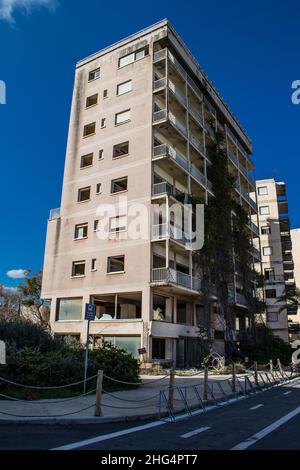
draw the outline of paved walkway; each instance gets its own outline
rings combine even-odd
[[[15,422],[43,422],[56,421],[64,423],[78,421],[83,422],[119,421],[144,419],[148,417],[158,417],[160,391],[165,390],[168,397],[169,377],[141,375],[143,385],[136,389],[125,391],[106,393],[102,394],[102,416],[98,418],[94,417],[95,407],[95,395],[69,399],[51,399],[29,402],[0,400],[0,423]],[[174,411],[178,412],[184,410],[183,395],[187,400],[191,408],[199,405],[199,396],[203,398],[203,375],[189,376],[176,376],[174,387]],[[231,395],[231,376],[209,375],[209,390],[217,400],[226,394]],[[237,391],[242,391],[245,386],[245,375],[238,375]],[[166,411],[166,403],[162,401],[161,412]],[[254,379],[252,374],[250,380],[252,384]]]

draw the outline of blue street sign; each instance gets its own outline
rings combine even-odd
[[[85,320],[92,321],[96,320],[95,319],[96,310],[96,306],[93,304],[86,304],[85,311]]]

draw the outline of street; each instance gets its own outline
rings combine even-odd
[[[291,450],[300,450],[300,386],[297,382],[261,393],[249,398],[203,413],[171,422],[158,421],[130,423],[113,423],[97,425],[49,425],[0,425],[0,450],[22,449],[27,450],[47,450],[51,449],[66,450],[94,450],[98,451],[143,450]]]

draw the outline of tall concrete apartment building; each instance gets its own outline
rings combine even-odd
[[[139,203],[152,215],[153,204],[170,206],[173,202],[184,201],[186,194],[200,197],[208,203],[213,196],[211,184],[206,174],[210,163],[207,147],[215,142],[215,129],[221,129],[226,137],[229,169],[236,177],[236,196],[249,215],[249,236],[252,240],[259,236],[256,203],[248,194],[255,191],[251,142],[226,104],[168,21],[164,20],[88,57],[77,64],[60,209],[52,210],[48,224],[42,296],[51,301],[51,322],[54,333],[64,335],[75,335],[85,341],[86,323],[83,319],[85,302],[96,304],[96,320],[90,324],[91,343],[96,348],[104,339],[137,355],[140,347],[146,349],[145,361],[168,361],[181,367],[193,362],[199,339],[198,319],[201,314],[201,280],[197,277],[193,251],[187,248],[184,236],[175,236],[176,226],[174,220],[157,220],[149,225],[148,236],[141,239],[126,237],[129,211]],[[117,206],[120,196],[127,198],[128,204],[126,211],[118,208],[116,216],[109,219],[109,237],[99,241],[98,233],[102,220],[96,209],[106,204]],[[237,319],[247,315],[247,306],[237,278],[233,298]],[[218,314],[213,312],[215,347],[222,351],[224,347],[224,327],[218,320]],[[253,263],[260,259],[260,252],[253,247]]]
[[[291,230],[292,250],[294,266],[294,275],[296,287],[300,289],[300,228]],[[300,308],[299,308],[289,312],[288,320],[289,322],[289,332],[290,342],[295,340],[300,339]]]
[[[274,334],[280,337],[287,342],[289,341],[288,328],[288,315],[295,313],[287,306],[285,300],[279,301],[289,290],[295,288],[294,269],[290,224],[288,212],[288,203],[285,182],[277,182],[273,179],[257,180],[257,197],[259,212],[260,237],[262,260],[262,265],[264,277],[266,310],[266,325],[273,330]]]

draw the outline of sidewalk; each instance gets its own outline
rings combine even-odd
[[[166,396],[168,396],[169,377],[141,375],[143,385],[136,389],[111,393],[102,395],[102,417],[94,417],[95,407],[95,395],[69,399],[50,399],[30,402],[25,402],[5,400],[0,400],[0,424],[16,423],[45,424],[92,423],[126,421],[131,421],[158,417],[159,409],[159,394],[161,390],[166,390]],[[185,387],[196,386],[202,397],[203,389],[203,375],[194,377],[176,376],[174,387],[174,407],[176,412],[185,410],[183,403],[176,387]],[[222,392],[215,383],[230,379],[232,376],[213,376],[209,375],[209,382],[213,387],[215,398],[221,398]],[[193,391],[188,389],[186,393],[189,405],[195,406],[200,403]],[[222,382],[225,390],[229,393],[230,389],[230,382]],[[166,405],[162,405],[162,414],[166,409]]]
[[[123,422],[159,418],[159,409],[162,416],[169,416],[167,408],[169,377],[141,375],[142,385],[136,389],[102,394],[102,417],[95,417],[95,395],[65,399],[42,400],[29,402],[19,401],[0,400],[0,424],[14,424],[18,423],[39,424],[86,424],[106,422]],[[186,402],[190,409],[200,408],[204,390],[204,379],[202,375],[188,376],[175,376],[173,399],[173,413],[186,412]],[[238,394],[246,394],[255,389],[254,373],[240,374],[236,376],[236,394],[232,390],[232,375],[209,375],[208,382],[208,402],[214,402],[220,400],[226,400]],[[278,372],[274,373],[259,371],[258,376],[259,385],[263,388],[285,382],[288,378],[283,379]],[[165,390],[165,394],[159,393]]]

